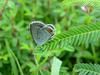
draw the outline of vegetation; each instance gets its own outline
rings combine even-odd
[[[100,53],[99,48],[100,50],[100,1],[98,0],[0,0],[0,75],[99,75],[100,73]],[[52,39],[41,46],[36,45],[33,41],[30,31],[30,25],[29,25],[32,21],[33,20],[41,21],[47,24],[49,24],[49,23],[54,25],[56,29],[56,32]]]

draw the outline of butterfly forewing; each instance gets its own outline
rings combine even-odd
[[[36,43],[37,44],[38,44],[37,39],[38,41],[38,31],[45,25],[43,23],[36,21],[34,22],[32,22],[30,26],[31,33],[32,37]]]

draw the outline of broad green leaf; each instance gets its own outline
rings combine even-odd
[[[19,75],[18,72],[19,74],[18,69],[16,63],[13,56],[12,57],[10,46],[9,48],[9,44],[7,40],[5,40],[6,45],[8,53],[9,53],[10,57],[10,61],[12,69],[12,73],[15,75]]]
[[[52,61],[51,67],[52,65],[51,70],[51,75],[59,75],[60,68],[62,63],[62,61],[55,57],[54,57]]]

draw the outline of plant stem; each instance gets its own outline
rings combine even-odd
[[[37,67],[39,68],[39,66],[38,62],[36,58],[36,56],[34,56],[34,60]],[[40,74],[41,75],[43,75],[41,70],[39,70]]]
[[[11,49],[9,45],[8,40],[5,40],[6,45],[9,50],[10,51],[8,51],[10,55],[12,55],[16,62],[19,69],[21,75],[25,75],[24,74],[21,68],[21,67],[17,58]]]
[[[93,57],[96,64],[97,62],[97,58],[95,50],[95,48],[92,44],[91,46],[92,51],[93,53]]]

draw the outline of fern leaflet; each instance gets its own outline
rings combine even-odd
[[[81,64],[76,64],[74,67],[74,71],[79,73],[79,75],[100,75],[100,65],[96,64],[92,65],[94,64],[89,64],[79,63]]]
[[[97,42],[99,40],[100,36],[100,23],[96,23],[96,24],[87,25],[83,25],[81,26],[75,27],[71,29],[70,30],[63,33],[61,33],[55,36],[52,40],[47,42],[47,43],[39,47],[36,48],[41,48],[42,47],[43,50],[52,50],[61,48],[65,48],[69,46],[69,45],[74,46],[78,46],[83,45],[87,46],[91,43]]]

